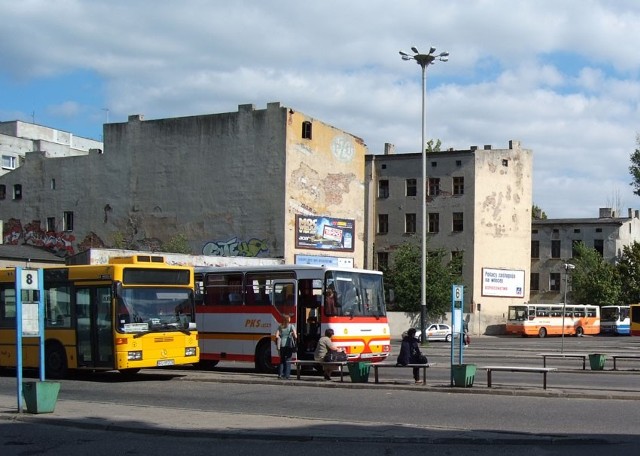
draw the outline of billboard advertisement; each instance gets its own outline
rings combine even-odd
[[[354,230],[355,220],[343,219],[321,216],[296,215],[296,248],[318,250],[352,252],[354,251]]]
[[[486,296],[524,298],[525,276],[525,270],[496,269],[490,268],[482,268],[482,295]]]

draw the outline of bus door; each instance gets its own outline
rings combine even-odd
[[[297,287],[295,281],[279,280],[275,280],[273,284],[271,301],[278,312],[278,323],[281,323],[283,315],[290,315],[292,324],[296,324],[297,320]]]
[[[77,319],[77,352],[78,365],[84,367],[114,367],[114,342],[111,305],[112,301],[111,285],[100,286],[76,287],[75,292]]]

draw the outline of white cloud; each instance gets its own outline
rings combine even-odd
[[[59,79],[80,70],[97,73],[105,85],[92,103],[95,117],[108,105],[111,121],[125,121],[129,114],[143,114],[148,118],[235,111],[239,104],[251,103],[263,109],[267,102],[277,101],[363,138],[372,153],[382,153],[385,142],[394,143],[398,152],[416,152],[420,146],[421,84],[420,67],[413,62],[403,62],[397,52],[415,46],[424,52],[432,45],[451,53],[450,61],[430,67],[427,74],[427,136],[442,139],[444,147],[465,148],[487,144],[505,148],[511,138],[534,150],[534,200],[551,216],[595,216],[616,188],[629,206],[640,206],[629,185],[629,154],[634,150],[640,101],[640,59],[636,58],[640,43],[640,5],[635,1],[578,0],[522,2],[487,0],[469,2],[402,0],[392,4],[382,0],[303,2],[288,0],[255,1],[185,0],[178,8],[174,2],[109,0],[51,2],[44,0],[25,0],[3,4],[4,27],[0,30],[0,75],[19,81],[38,81],[55,74]],[[72,90],[66,89],[50,103],[58,116],[86,115],[91,106]],[[30,102],[18,110],[31,111]]]

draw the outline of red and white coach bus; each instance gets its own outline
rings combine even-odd
[[[200,267],[195,268],[196,294],[196,323],[198,328],[201,364],[212,366],[223,360],[252,362],[259,372],[272,372],[278,361],[273,335],[285,315],[290,315],[299,336],[297,359],[312,359],[317,341],[327,328],[332,328],[335,333],[332,340],[346,351],[350,361],[378,361],[386,359],[391,351],[389,326],[387,318],[383,286],[383,275],[380,271],[308,265],[283,265],[268,266]],[[325,296],[333,290],[337,297],[333,306]]]

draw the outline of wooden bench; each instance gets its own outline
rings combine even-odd
[[[613,362],[613,370],[617,370],[617,366],[616,361],[618,359],[640,359],[640,354],[614,354],[610,355],[605,355],[612,358]]]
[[[344,378],[344,366],[347,366],[348,361],[323,362],[312,360],[294,360],[290,362],[296,365],[296,376],[297,380],[300,380],[301,371],[303,366],[314,366],[318,365],[323,367],[328,365],[338,367],[340,374],[340,381],[343,382]]]
[[[378,370],[381,368],[421,368],[422,370],[423,385],[426,385],[426,369],[436,365],[436,363],[418,364],[413,364],[399,365],[393,362],[378,362],[370,364],[374,370],[374,375],[375,383],[379,383],[379,379]]]
[[[541,353],[538,355],[543,357],[543,367],[546,367],[546,358],[581,358],[583,362],[583,370],[586,370],[586,361],[589,355],[584,353],[567,353],[551,352],[546,353]]]
[[[557,368],[539,367],[530,367],[508,366],[485,366],[481,368],[487,370],[487,387],[490,388],[492,387],[492,372],[495,371],[521,372],[538,373],[543,373],[543,389],[547,389],[547,376],[548,372],[557,371]]]

